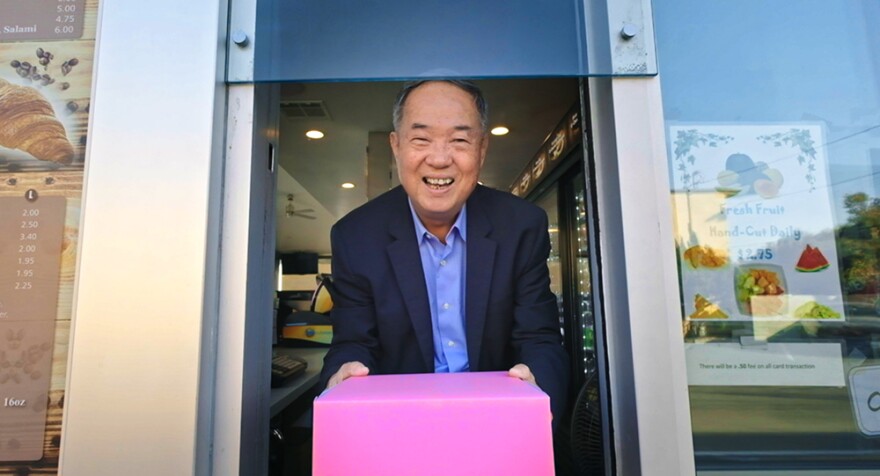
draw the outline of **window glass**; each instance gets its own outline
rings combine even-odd
[[[471,77],[578,76],[591,73],[586,56],[583,6],[581,2],[538,2],[523,0],[508,0],[503,2],[445,1],[345,1],[261,0],[258,4],[254,73],[256,81],[381,80],[417,77]]]
[[[843,475],[845,470],[880,469],[880,146],[880,3],[872,0],[773,2],[753,0],[655,2],[655,19],[666,128],[681,294],[681,308],[697,471],[723,469],[762,470],[827,469]]]
[[[561,333],[565,333],[563,300],[564,298],[562,263],[560,257],[559,220],[558,201],[558,187],[555,185],[534,202],[547,213],[548,219],[548,231],[550,239],[551,250],[547,261],[550,277],[550,289],[556,297]]]
[[[590,362],[584,366],[584,373],[589,373],[595,365],[595,336],[594,317],[592,309],[592,280],[590,270],[590,255],[584,179],[583,174],[579,174],[570,181],[574,192],[570,198],[572,205],[570,209],[573,216],[574,232],[576,239],[574,246],[575,255],[573,261],[575,269],[575,315],[581,330],[580,341],[584,360]]]

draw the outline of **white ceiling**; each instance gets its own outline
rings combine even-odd
[[[370,132],[387,132],[391,130],[391,108],[402,82],[362,82],[358,83],[291,83],[282,85],[281,94],[282,103],[290,101],[323,101],[330,117],[317,119],[291,119],[281,115],[278,159],[280,167],[277,188],[277,247],[279,251],[310,251],[325,255],[330,253],[329,230],[334,222],[367,200],[366,189],[368,136]],[[481,174],[481,181],[488,186],[506,190],[536,153],[544,140],[578,98],[577,80],[572,78],[483,80],[476,82],[482,89],[489,104],[490,127],[503,124],[512,131],[505,137],[491,137],[488,155]],[[296,209],[311,208],[314,220],[297,217],[287,217],[284,210],[289,193],[293,194]],[[310,129],[320,129],[326,134],[322,140],[310,140],[303,135]],[[339,187],[342,182],[353,182],[357,187],[347,190]],[[389,156],[388,174],[392,166]]]

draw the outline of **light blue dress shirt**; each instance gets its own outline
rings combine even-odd
[[[410,202],[410,209],[412,213],[428,294],[432,322],[435,372],[463,372],[469,370],[464,321],[465,317],[466,253],[466,205],[461,211],[446,237],[444,244],[435,236],[429,232],[419,219]]]

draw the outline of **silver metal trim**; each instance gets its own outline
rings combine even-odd
[[[195,0],[188,2],[159,0],[147,3],[101,2],[98,28],[87,159],[68,380],[66,392],[60,468],[63,475],[100,475],[210,474],[206,465],[212,428],[201,412],[213,399],[213,340],[217,293],[213,273],[217,268],[219,177],[222,135],[216,133],[224,118],[225,0]],[[150,38],[150,48],[132,48],[131,38]],[[186,75],[181,75],[168,64],[187,64]]]
[[[683,344],[678,306],[678,286],[672,230],[663,116],[658,78],[589,78],[596,170],[604,306],[612,401],[612,415],[617,475],[682,475],[695,474]]]
[[[228,55],[228,60],[226,77],[229,83],[242,83],[253,82],[254,76],[254,55],[256,44],[259,40],[256,36],[257,8],[257,0],[229,0],[229,31],[232,32],[226,40]]]

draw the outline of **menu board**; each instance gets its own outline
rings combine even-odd
[[[80,38],[83,34],[85,11],[85,0],[4,0],[0,6],[0,10],[3,14],[0,18],[0,41],[31,40],[55,40]]]
[[[684,318],[692,320],[844,320],[844,314],[827,165],[822,128],[816,124],[731,125],[676,124],[669,127],[677,246],[684,300]]]
[[[57,303],[61,245],[67,201],[64,197],[53,196],[41,198],[36,192],[31,192],[32,198],[0,198],[0,324],[28,320],[54,320]]]
[[[43,440],[51,371],[51,362],[59,286],[62,240],[66,202],[64,197],[40,197],[32,192],[32,198],[0,198],[0,420],[3,424],[0,428],[0,461],[41,459],[43,451]]]
[[[51,474],[57,472],[70,333],[77,246],[93,72],[98,6],[98,0],[0,0],[0,474]]]

